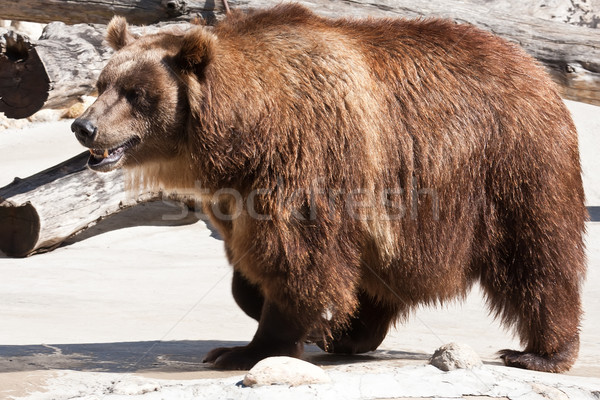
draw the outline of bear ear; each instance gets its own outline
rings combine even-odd
[[[182,40],[181,48],[175,57],[175,62],[183,71],[196,73],[200,76],[203,72],[205,67],[210,63],[214,56],[217,39],[215,35],[203,27],[195,27],[186,32]]]
[[[114,16],[109,23],[107,28],[107,32],[106,39],[110,46],[116,51],[117,51],[136,40],[135,37],[130,33],[128,29],[128,25],[125,18],[118,16]]]

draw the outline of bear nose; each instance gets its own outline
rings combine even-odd
[[[91,144],[95,137],[97,132],[97,128],[93,122],[87,119],[82,119],[78,118],[71,124],[71,129],[75,134],[80,143],[89,147],[88,145]]]

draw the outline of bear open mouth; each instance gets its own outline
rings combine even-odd
[[[108,170],[108,168],[116,163],[120,160],[127,150],[139,144],[141,140],[137,137],[133,137],[122,144],[111,149],[89,149],[90,155],[88,162],[88,166],[92,169],[97,170]]]

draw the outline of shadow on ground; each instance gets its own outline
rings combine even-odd
[[[595,222],[599,222],[600,220],[600,206],[589,206],[591,207],[587,207],[588,212],[590,221]]]
[[[245,345],[245,342],[207,340],[209,341],[159,341],[77,344],[37,345],[20,345],[0,346],[0,373],[42,370],[71,370],[93,372],[125,373],[142,372],[195,372],[212,370],[211,365],[202,362],[204,355],[213,348],[225,346],[227,347]],[[379,360],[428,361],[428,354],[393,351],[378,351],[361,355],[338,355],[324,353],[314,345],[307,345],[304,359],[310,362],[325,366],[344,364],[352,364]]]
[[[222,341],[212,341],[152,341],[105,343],[75,344],[40,345],[20,345],[0,346],[0,373],[37,370],[60,369],[95,372],[125,373],[151,370],[163,372],[179,372],[207,370],[211,367],[202,362],[204,355],[214,347],[244,345],[244,342]]]

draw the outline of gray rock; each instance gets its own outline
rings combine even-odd
[[[449,371],[457,369],[470,369],[474,367],[482,366],[482,362],[476,352],[470,347],[463,344],[453,343],[449,343],[436,350],[430,360],[430,364],[444,371]]]
[[[266,358],[255,365],[246,375],[243,380],[244,386],[251,386],[280,385],[295,386],[312,384],[327,383],[331,382],[330,378],[324,370],[313,364],[291,357],[280,356]]]

